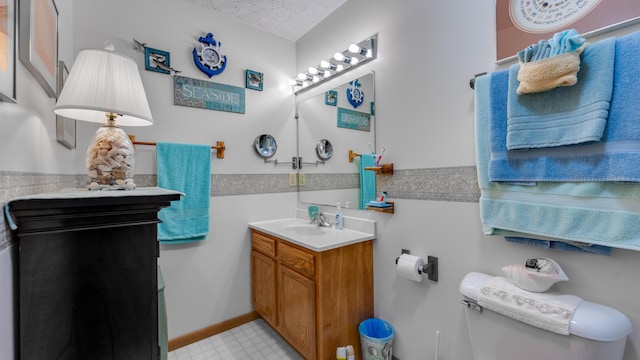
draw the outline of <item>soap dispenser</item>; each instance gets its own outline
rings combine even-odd
[[[339,202],[338,201],[335,217],[335,228],[338,229],[343,229],[344,225],[344,221],[341,207]]]

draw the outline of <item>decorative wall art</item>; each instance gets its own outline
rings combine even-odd
[[[640,21],[640,0],[618,0],[614,1],[594,0],[569,1],[561,0],[532,1],[528,0],[496,0],[496,62],[501,63],[514,59],[518,51],[541,40],[550,38],[556,33],[564,29],[575,29],[584,37],[594,36],[608,31]]]
[[[59,115],[56,115],[56,136],[59,143],[70,149],[76,149],[76,120],[63,117]],[[57,95],[59,96],[69,73],[64,61],[59,61],[58,68]]]
[[[174,104],[184,106],[245,114],[245,89],[243,88],[196,79],[179,76],[174,76]]]
[[[145,70],[153,71],[165,74],[171,74],[170,59],[170,53],[166,51],[161,50],[148,47],[145,46]]]
[[[349,82],[350,87],[346,88],[346,94],[348,102],[355,108],[359,107],[363,103],[365,96],[364,92],[361,89],[361,85],[357,79]]]
[[[220,52],[221,43],[216,41],[212,33],[208,33],[205,37],[199,37],[199,49],[195,46],[192,52],[195,65],[210,78],[215,75],[222,73],[225,69],[227,62],[226,55],[222,55],[221,50]]]
[[[326,105],[337,106],[338,96],[338,92],[334,90],[330,90],[325,92],[325,103]]]
[[[337,122],[337,127],[363,131],[370,131],[371,127],[371,114],[365,113],[339,107],[338,109]]]
[[[261,91],[263,90],[263,80],[264,76],[263,73],[247,69],[246,72],[246,82],[245,87],[251,89]]]
[[[20,19],[19,23],[20,31],[20,44],[19,56],[22,63],[27,67],[34,77],[42,86],[50,97],[55,98],[56,96],[58,53],[57,45],[58,43],[58,12],[54,0],[20,0]]]
[[[16,0],[0,0],[0,101],[15,102],[15,63],[16,7]]]
[[[170,53],[167,51],[151,48],[146,46],[146,43],[139,42],[134,38],[133,40],[135,48],[139,51],[144,54],[145,58],[145,69],[151,71],[159,72],[160,73],[173,75],[182,72],[175,69],[170,66]]]

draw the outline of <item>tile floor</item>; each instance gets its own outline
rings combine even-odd
[[[168,360],[302,360],[304,359],[262,319],[258,319],[227,331],[175,350],[168,353]]]

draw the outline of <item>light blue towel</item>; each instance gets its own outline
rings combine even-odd
[[[360,209],[365,209],[368,202],[376,200],[376,174],[374,171],[366,170],[365,171],[365,167],[371,167],[375,166],[375,161],[372,155],[364,153],[360,155]]]
[[[181,201],[172,202],[171,206],[160,210],[159,217],[162,221],[158,226],[158,238],[161,243],[168,244],[176,244],[203,240],[208,233],[209,224],[210,181],[211,147],[206,145],[197,145],[166,143],[158,142],[157,147],[157,175],[159,187],[179,191],[185,194]]]
[[[534,237],[541,237],[584,242],[599,245],[629,249],[640,250],[640,184],[624,184],[612,182],[542,182],[535,186],[522,186],[490,182],[488,174],[490,151],[489,139],[490,97],[490,79],[501,74],[496,73],[476,78],[475,105],[475,135],[478,182],[481,190],[480,210],[484,233],[488,235],[503,235],[512,236],[516,233]]]
[[[533,44],[518,52],[518,58],[520,63],[531,62],[558,55],[568,52],[574,52],[583,45],[584,45],[585,41],[575,29],[571,29],[556,33],[550,40],[540,40],[537,44]]]
[[[517,78],[520,66],[516,63],[510,67],[507,112],[508,117],[507,138],[507,146],[509,150],[552,147],[600,140],[603,134],[609,110],[613,90],[615,38],[609,38],[587,46],[582,55],[580,69],[577,75],[578,81],[575,85],[558,87],[552,90],[539,93],[518,95],[517,90],[519,83]]]
[[[636,81],[636,74],[640,74],[640,64],[637,60],[640,56],[640,31],[620,38],[616,42],[613,94],[603,136],[600,142],[543,149],[533,149],[525,151],[508,151],[506,147],[506,121],[507,91],[508,76],[505,71],[496,73],[491,82],[491,149],[490,176],[491,181],[509,182],[546,181],[606,181],[635,182],[640,181],[640,102],[637,97],[640,92],[640,82]]]

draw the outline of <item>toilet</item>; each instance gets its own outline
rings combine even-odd
[[[569,335],[562,335],[530,325],[481,307],[478,303],[482,286],[494,277],[487,274],[472,271],[465,276],[460,285],[468,328],[472,347],[474,360],[538,360],[542,359],[563,360],[619,360],[623,358],[627,336],[632,330],[631,322],[624,314],[613,308],[583,300],[574,311],[569,324]]]

